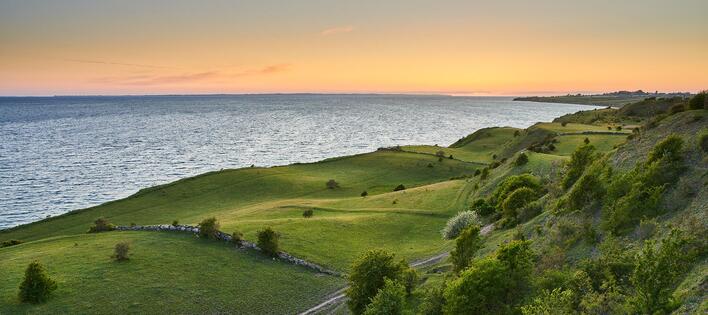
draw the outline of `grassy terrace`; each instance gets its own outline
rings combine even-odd
[[[111,314],[140,313],[219,313],[241,310],[257,313],[295,313],[317,303],[320,297],[343,285],[344,279],[316,274],[305,268],[277,262],[247,251],[240,251],[227,244],[196,239],[188,234],[145,232],[115,232],[100,234],[65,236],[27,243],[0,250],[0,310],[0,314],[60,314],[94,313]],[[47,303],[36,305],[20,304],[17,299],[17,289],[27,264],[33,260],[38,260],[46,266],[50,276],[58,282],[58,289]],[[115,242],[130,241],[134,252],[129,262],[115,262],[110,258]]]

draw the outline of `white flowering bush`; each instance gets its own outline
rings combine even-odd
[[[445,227],[441,231],[442,237],[445,239],[455,239],[464,229],[470,225],[475,224],[479,225],[480,223],[479,217],[475,211],[462,211],[450,219],[448,221]]]

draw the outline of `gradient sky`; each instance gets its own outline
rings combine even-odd
[[[128,1],[61,1],[1,0],[0,5],[0,95],[147,94],[317,92],[442,93],[484,95],[527,95],[643,89],[649,91],[698,91],[708,88],[708,0],[580,1],[540,0],[530,1],[384,1]]]

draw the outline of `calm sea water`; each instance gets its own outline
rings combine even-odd
[[[42,98],[0,98],[0,229],[34,221],[46,217],[128,196],[139,189],[222,168],[237,168],[251,165],[266,166],[315,161],[330,157],[367,152],[380,147],[409,144],[434,144],[447,145],[480,128],[492,126],[526,127],[538,121],[546,121],[563,114],[589,108],[579,105],[514,102],[509,98],[425,96],[335,95],[231,95],[223,96],[64,97]]]

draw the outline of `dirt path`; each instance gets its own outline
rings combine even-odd
[[[348,286],[336,291],[329,295],[326,300],[315,306],[303,312],[299,313],[299,315],[308,315],[317,314],[331,308],[335,310],[339,308],[346,300],[346,293]],[[445,252],[422,260],[412,262],[410,266],[414,268],[423,268],[438,263],[449,256],[449,252]],[[493,230],[493,224],[488,224],[480,230],[480,235],[486,235]],[[332,310],[329,314],[333,313]]]

